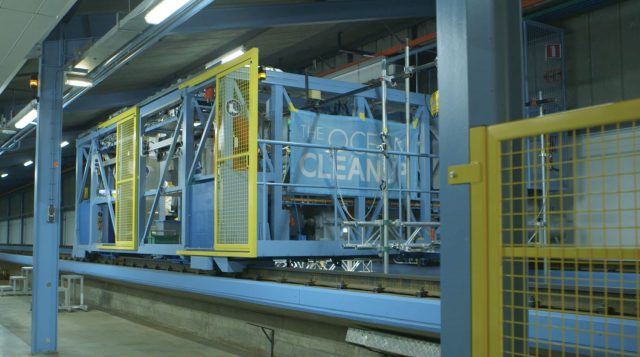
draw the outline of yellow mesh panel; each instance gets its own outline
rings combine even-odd
[[[122,120],[118,122],[117,126],[116,167],[116,208],[115,212],[116,224],[115,244],[117,248],[131,249],[135,249],[137,244],[137,227],[136,223],[137,205],[137,171],[138,165],[137,140],[138,136],[137,131],[137,110],[124,112]]]
[[[255,60],[249,59],[223,73],[217,78],[216,119],[217,128],[215,154],[215,246],[216,251],[230,251],[229,256],[234,256],[237,251],[242,255],[255,254],[255,246],[257,223],[255,208],[257,185],[257,77],[252,75],[257,70]]]
[[[489,284],[500,289],[488,292],[490,305],[497,306],[489,318],[498,318],[499,324],[489,334],[503,356],[638,356],[640,341],[639,317],[640,299],[640,121],[633,119],[611,123],[603,117],[603,124],[580,127],[574,122],[567,125],[570,129],[547,132],[542,118],[524,135],[508,135],[509,128],[514,128],[520,123],[511,123],[494,128],[488,127],[489,139],[488,161],[489,211],[500,213],[490,218],[489,254],[497,258],[489,261]],[[563,116],[558,113],[548,122],[562,128]],[[580,118],[573,114],[565,120]]]

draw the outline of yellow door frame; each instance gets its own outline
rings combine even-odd
[[[137,200],[138,194],[138,176],[139,154],[138,150],[139,146],[139,131],[138,127],[139,115],[139,107],[136,106],[129,109],[109,120],[99,124],[98,128],[103,128],[116,125],[116,138],[120,138],[121,127],[133,121],[132,146],[133,152],[131,153],[133,170],[132,174],[129,178],[120,179],[119,175],[121,171],[119,167],[121,154],[119,142],[116,147],[115,188],[116,192],[115,207],[114,211],[115,215],[115,243],[112,245],[101,245],[96,248],[103,250],[125,250],[132,251],[138,249],[138,229],[137,225],[138,219],[138,204]],[[120,236],[118,227],[123,219],[117,198],[120,193],[120,186],[127,184],[134,186],[132,188],[134,200],[129,212],[131,221],[132,228],[129,239]]]

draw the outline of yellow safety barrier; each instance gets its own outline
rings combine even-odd
[[[472,237],[472,345],[474,356],[638,356],[640,345],[639,311],[640,301],[640,99],[479,128],[471,129],[470,164],[448,168],[450,184],[469,183],[471,187]]]
[[[251,49],[242,56],[230,62],[213,68],[185,83],[182,87],[192,87],[212,78],[216,78],[216,142],[214,152],[215,181],[214,234],[214,251],[192,251],[188,250],[176,252],[183,255],[244,257],[257,257],[257,183],[258,149],[258,49]]]
[[[105,245],[97,247],[101,249],[136,250],[138,246],[137,213],[138,201],[138,164],[139,160],[138,149],[138,133],[139,107],[134,107],[104,123],[100,127],[116,124],[116,159],[115,174],[116,178],[115,187],[116,194],[115,201],[115,245]]]

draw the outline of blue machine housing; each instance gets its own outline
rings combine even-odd
[[[89,253],[140,254],[158,256],[175,256],[178,250],[213,250],[214,222],[213,154],[215,113],[211,87],[215,85],[215,78],[189,88],[172,87],[139,104],[140,151],[137,230],[139,239],[137,249],[131,251],[111,250],[101,246],[113,242],[114,229],[113,210],[108,208],[116,202],[105,193],[114,188],[114,125],[93,130],[77,138],[76,179],[76,238],[73,249],[74,257],[84,257]],[[329,173],[323,185],[314,187],[312,182],[299,180],[300,166],[295,162],[305,150],[341,152],[355,158],[382,155],[373,144],[355,147],[332,144],[318,140],[297,140],[293,117],[304,112],[297,109],[315,102],[307,94],[319,92],[324,99],[363,88],[362,84],[345,82],[267,70],[267,78],[260,82],[259,110],[258,227],[258,258],[377,256],[377,249],[344,249],[347,238],[365,241],[375,234],[374,229],[342,228],[341,223],[347,220],[375,220],[380,214],[379,183],[340,188],[341,181],[335,171]],[[431,221],[431,176],[429,96],[411,92],[412,144],[410,153],[399,149],[389,153],[396,156],[396,166],[391,165],[397,181],[391,188],[393,219]],[[355,130],[379,139],[380,115],[378,104],[381,99],[379,90],[371,89],[329,104],[312,107],[319,118],[329,118],[322,125],[333,125],[342,130]],[[389,90],[387,98],[389,116],[404,117],[404,91]],[[410,167],[411,187],[406,187],[400,168],[409,155],[412,161]],[[412,198],[412,217],[402,217],[407,194]],[[426,229],[417,240],[430,240],[431,232]],[[396,228],[396,239],[403,239],[403,228]],[[392,122],[398,134],[405,124]],[[154,200],[159,201],[151,216],[149,213]],[[340,118],[349,119],[349,125],[337,122]],[[312,150],[301,145],[317,145]],[[331,165],[344,165],[335,161]],[[172,158],[165,157],[173,151]]]

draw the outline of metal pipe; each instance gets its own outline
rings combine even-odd
[[[267,241],[267,223],[268,219],[267,210],[267,203],[268,199],[267,195],[268,187],[264,186],[262,189],[262,203],[261,201],[262,207],[262,239]],[[266,144],[260,145],[262,156],[262,181],[266,182],[267,178],[266,177],[266,159],[267,157]],[[276,175],[274,174],[274,170],[271,170],[275,180]],[[269,238],[274,239],[274,236]]]
[[[386,60],[382,60],[381,94],[382,116],[382,129],[381,136],[383,156],[382,165],[382,180],[381,184],[383,204],[383,219],[386,223],[389,219],[389,201],[387,185],[388,181],[388,172],[387,137],[388,133],[387,112],[387,67]],[[384,274],[389,274],[389,249],[388,245],[389,227],[385,224],[383,227],[383,267]]]
[[[440,226],[440,222],[420,222],[416,221],[412,222],[407,222],[391,221],[390,225],[401,227],[435,227]],[[351,226],[355,227],[362,226],[381,226],[384,224],[384,220],[377,220],[373,221],[345,221],[341,224],[344,226]]]
[[[410,81],[410,77],[405,77],[405,118],[406,152],[410,153]],[[411,166],[411,157],[406,155],[405,172],[406,189],[408,190],[411,186],[410,170]],[[409,40],[406,38],[405,57],[405,74],[411,73],[410,66],[410,53]],[[408,222],[411,218],[411,194],[407,190],[406,195],[406,219]],[[410,228],[407,228],[405,233],[408,240],[410,234]]]
[[[351,151],[365,153],[377,154],[381,154],[382,151],[378,149],[371,149],[361,148],[342,146],[334,146],[318,144],[285,141],[275,140],[259,139],[258,142],[259,143],[278,145],[285,145],[301,147],[323,149],[329,150],[346,151]],[[394,151],[386,150],[387,155],[407,156],[429,158],[438,158],[438,155],[429,154],[413,153],[409,153],[401,151]]]
[[[305,184],[298,184],[279,182],[258,182],[257,185],[276,186],[288,187],[299,188],[314,188],[331,189],[335,189],[336,186],[319,185]],[[374,191],[378,191],[381,189],[378,187],[354,186],[340,186],[339,188],[342,190],[353,190]],[[412,193],[438,193],[438,191],[428,190],[423,190],[413,189],[408,191]],[[388,190],[391,192],[398,192],[405,191],[397,188],[389,188]]]
[[[32,133],[36,130],[36,125],[29,125],[7,140],[0,147],[0,155],[7,151],[11,151],[16,149],[16,145],[20,144],[21,140]]]
[[[440,222],[420,221],[410,221],[412,222],[404,221],[393,221],[391,224],[395,226],[404,227],[435,227],[440,226]]]
[[[338,196],[339,192],[338,191],[337,166],[337,154],[336,150],[332,150],[332,172],[334,180],[334,191],[333,198],[334,204],[333,206],[334,210],[333,214],[334,216],[334,220],[333,224],[334,228],[334,234],[335,240],[340,240],[340,234],[338,230],[338,224],[337,226],[338,216],[338,204],[340,204],[338,201]],[[343,209],[341,204],[340,209]]]
[[[376,227],[381,226],[383,225],[383,221],[379,220],[374,220],[376,221],[345,221],[341,224],[344,226],[362,227]]]
[[[540,230],[540,245],[547,245],[548,241],[547,233],[548,215],[547,204],[548,206],[548,193],[547,176],[548,174],[547,169],[548,155],[545,144],[546,138],[545,134],[540,134],[540,151],[541,177],[542,200],[541,205],[541,221],[539,222]],[[545,275],[548,273],[548,261],[545,257],[543,267]],[[539,117],[545,116],[543,106],[540,102],[539,107]],[[538,99],[541,103],[543,99],[543,94],[541,90],[538,93]]]

